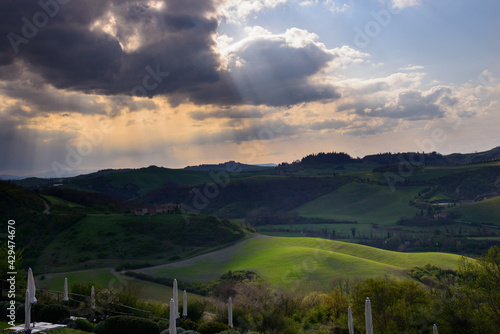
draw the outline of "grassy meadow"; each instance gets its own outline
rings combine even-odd
[[[461,220],[467,222],[475,223],[488,224],[500,226],[500,197],[496,197],[484,200],[479,202],[457,206],[448,210],[459,215]]]
[[[154,264],[164,263],[190,257],[216,249],[232,243],[244,237],[245,233],[237,224],[208,217],[177,215],[132,216],[118,214],[112,215],[98,214],[100,215],[89,215],[70,228],[57,235],[44,249],[37,261],[34,270],[45,273],[78,270],[103,267],[114,267],[123,263],[146,262]],[[208,238],[209,233],[215,233],[216,237]]]
[[[170,299],[173,295],[173,291],[172,287],[162,285],[151,282],[142,281],[122,275],[109,268],[97,269],[55,274],[41,275],[36,275],[36,286],[40,289],[45,289],[53,291],[63,291],[64,285],[64,278],[67,277],[69,288],[74,282],[89,283],[94,283],[96,288],[101,289],[120,289],[128,286],[137,288],[142,299],[150,299],[168,303]],[[199,295],[188,293],[188,298],[202,298]]]
[[[163,276],[174,277],[181,280],[202,282],[218,278],[223,273],[229,270],[250,270],[255,271],[264,279],[268,281],[274,286],[287,290],[293,289],[298,283],[308,289],[313,288],[323,290],[327,288],[332,279],[345,277],[362,279],[386,276],[397,279],[409,279],[405,271],[415,266],[423,266],[428,263],[445,268],[456,268],[460,256],[451,254],[437,253],[403,253],[388,251],[350,243],[313,238],[295,238],[269,237],[260,235],[224,249],[187,260],[161,266],[136,270],[149,275],[159,277]]]
[[[409,206],[408,202],[416,196],[423,187],[412,187],[414,186],[397,187],[394,192],[387,186],[359,183],[350,183],[330,193],[320,197],[302,206],[295,210],[300,215],[306,217],[314,217],[344,221],[356,221],[360,223],[366,223],[389,224],[395,223],[400,217],[404,216],[413,217],[419,210],[413,207]]]

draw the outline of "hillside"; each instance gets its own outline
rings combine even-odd
[[[460,257],[456,255],[439,253],[401,253],[377,249],[365,246],[336,241],[313,238],[279,238],[258,236],[231,247],[183,261],[157,267],[148,268],[136,271],[156,277],[166,276],[175,277],[180,280],[202,282],[217,278],[223,273],[229,270],[253,270],[276,287],[289,290],[293,290],[301,286],[306,289],[314,288],[325,289],[333,279],[342,277],[359,279],[386,276],[398,279],[409,279],[405,271],[415,266],[422,266],[428,263],[444,268],[456,268]]]
[[[458,215],[461,220],[473,223],[482,224],[488,224],[500,226],[500,197],[495,197],[480,202],[462,205],[449,209],[449,211]]]
[[[414,198],[423,187],[414,186],[412,187],[400,187],[393,192],[387,186],[358,183],[350,183],[295,209],[301,216],[308,217],[316,217],[328,219],[356,221],[362,223],[377,223],[381,224],[394,223],[402,216],[414,216],[419,210],[409,205],[409,201]]]
[[[101,215],[88,216],[56,236],[46,246],[37,261],[35,268],[38,272],[64,271],[107,266],[114,267],[121,264],[130,263],[154,264],[170,262],[203,253],[235,242],[245,237],[246,233],[239,225],[226,219],[220,220],[213,216],[169,214],[149,216]]]
[[[203,164],[195,166],[188,166],[184,168],[184,170],[201,171],[230,171],[247,172],[251,172],[264,171],[273,168],[269,166],[253,165],[245,164],[233,161],[228,161],[228,162],[217,164]]]

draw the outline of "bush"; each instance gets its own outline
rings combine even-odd
[[[169,322],[164,320],[160,320],[157,324],[161,333],[162,332],[167,329],[168,329],[169,325]]]
[[[195,322],[189,319],[180,318],[178,322],[178,326],[186,330],[196,330],[198,326]]]
[[[94,325],[89,321],[85,319],[76,319],[75,321],[77,328],[75,328],[86,332],[93,332],[94,330]]]
[[[25,319],[25,305],[24,303],[18,304],[20,303],[16,303],[16,320],[19,321],[24,321]],[[33,320],[32,318],[31,321]]]
[[[192,330],[185,330],[182,328],[178,327],[176,333],[177,334],[200,334],[199,332]],[[170,334],[169,329],[167,329],[163,331],[162,330],[161,334]]]
[[[43,307],[39,312],[38,319],[34,319],[38,322],[44,322],[57,323],[65,319],[70,317],[70,313],[69,309],[64,306],[56,304],[51,304]]]
[[[197,300],[187,304],[187,313],[188,319],[192,320],[194,322],[199,322],[202,317],[205,310],[205,304]]]
[[[0,304],[0,318],[4,320],[11,320],[6,317],[10,314],[10,310],[6,309],[11,305],[9,300],[5,301],[1,301]],[[15,305],[15,309],[16,319],[17,321],[24,320],[24,303],[20,303],[16,301],[14,307]]]
[[[102,334],[103,332],[103,326],[105,322],[106,321],[102,321],[100,322],[96,325],[94,327],[94,332],[97,334]]]
[[[219,322],[208,322],[199,326],[197,330],[199,332],[202,334],[216,334],[225,330],[227,330],[231,328],[227,325],[223,323]]]
[[[135,334],[139,333],[144,334],[158,334],[160,333],[158,325],[151,320],[143,318],[131,316],[112,316],[107,319],[103,325],[101,334]]]

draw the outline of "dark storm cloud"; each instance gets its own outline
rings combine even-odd
[[[25,43],[14,42],[15,48],[8,37],[11,32],[23,38],[23,20],[27,19],[33,24],[34,14],[44,12],[35,1],[20,0],[0,4],[1,19],[0,32],[3,37],[0,49],[0,57],[3,65],[7,66],[18,60],[23,61],[31,72],[38,74],[47,82],[61,89],[68,89],[101,94],[130,94],[135,86],[146,86],[147,96],[174,91],[181,87],[217,80],[218,56],[212,51],[214,44],[212,37],[217,27],[216,18],[208,18],[208,14],[213,11],[209,1],[200,1],[172,0],[166,1],[162,10],[150,8],[144,2],[134,1],[71,1],[64,5],[59,4],[57,15],[49,18],[47,24],[38,28],[37,35],[24,39]],[[154,89],[149,88],[157,83],[154,77],[145,83],[145,77],[151,75],[147,69],[148,65],[153,72],[169,72],[169,77]],[[116,37],[103,33],[99,27],[91,29],[96,22],[100,22],[104,25],[110,22],[112,16]],[[133,45],[134,38],[140,43],[139,47]],[[132,49],[125,53],[128,44]]]
[[[74,0],[17,0],[1,2],[0,10],[0,72],[13,73],[21,64],[24,70],[59,89],[78,91],[90,94],[151,96],[166,95],[172,105],[187,102],[219,105],[264,104],[278,106],[303,102],[339,98],[338,94],[331,86],[310,83],[308,78],[325,66],[333,57],[313,43],[300,47],[291,47],[280,41],[263,39],[254,41],[239,51],[238,56],[246,61],[242,67],[232,67],[230,71],[221,70],[221,57],[216,51],[215,37],[218,24],[214,1],[180,0],[165,0],[161,9],[149,7],[146,1],[118,0],[105,1],[97,0],[80,1]],[[9,81],[17,79],[11,75],[2,78]],[[105,26],[109,33],[102,32]]]

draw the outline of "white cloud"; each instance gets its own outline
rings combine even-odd
[[[324,3],[325,6],[333,13],[339,13],[347,11],[350,7],[350,6],[345,3],[344,3],[341,5],[337,5],[335,1],[331,0],[326,0]]]
[[[227,19],[228,22],[238,24],[243,24],[250,15],[254,15],[263,10],[267,8],[274,8],[279,5],[287,2],[289,0],[226,0],[220,9],[220,14]]]
[[[420,70],[424,69],[424,66],[418,65],[414,65],[410,64],[405,67],[400,68],[397,70],[404,71],[413,71]]]
[[[305,0],[307,1],[302,1],[298,4],[301,6],[307,6],[316,5],[318,4],[318,0]]]
[[[422,1],[420,0],[393,0],[393,7],[395,8],[402,9],[408,7],[416,6],[420,5]]]

